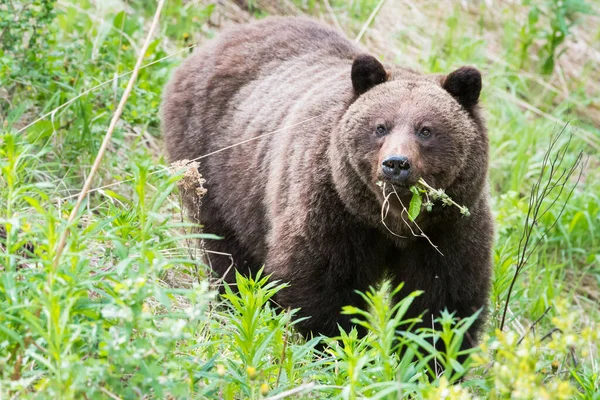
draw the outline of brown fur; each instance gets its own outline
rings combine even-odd
[[[209,250],[231,253],[240,272],[254,272],[264,264],[267,273],[291,286],[278,294],[277,301],[284,307],[301,308],[300,315],[310,317],[299,325],[301,331],[337,335],[337,323],[348,330],[351,321],[339,313],[342,305],[362,305],[354,290],[364,291],[385,277],[405,284],[403,295],[417,289],[425,290],[410,309],[413,316],[428,310],[423,322],[430,327],[431,316],[446,308],[464,318],[486,305],[491,271],[492,220],[489,208],[487,183],[488,147],[487,133],[477,105],[481,83],[478,71],[464,67],[447,76],[425,75],[390,65],[383,65],[335,31],[306,19],[269,18],[228,32],[195,53],[176,72],[166,92],[163,105],[163,120],[169,160],[192,159],[273,131],[278,132],[213,155],[202,160],[200,171],[206,179],[207,194],[202,201],[202,221],[205,231],[221,235],[225,239],[208,243]],[[392,231],[407,238],[395,237],[381,222],[382,194],[380,186],[382,160],[396,153],[409,157],[412,167],[407,183],[394,186],[407,206],[411,195],[406,187],[422,177],[432,186],[442,188],[456,201],[469,207],[472,216],[463,218],[455,208],[436,205],[431,213],[423,211],[416,221],[444,255],[437,253],[426,239],[413,237],[402,219],[402,206],[393,200],[385,223]],[[218,275],[226,273],[230,258],[212,254],[211,264]],[[426,124],[433,134],[424,140],[415,134]],[[384,124],[389,132],[381,137],[374,134],[377,124]],[[469,332],[475,340],[483,318]],[[232,271],[225,279],[233,281]],[[195,204],[189,195],[188,206]]]

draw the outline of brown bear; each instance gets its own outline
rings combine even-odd
[[[302,333],[333,335],[351,327],[350,317],[339,314],[343,305],[363,306],[356,291],[365,291],[386,277],[396,284],[405,283],[401,296],[418,289],[425,291],[411,306],[410,317],[425,312],[423,326],[431,326],[432,317],[445,308],[463,318],[485,307],[490,286],[493,228],[487,183],[488,137],[478,104],[482,77],[476,69],[465,66],[447,75],[426,75],[392,65],[384,64],[334,30],[307,19],[276,17],[234,28],[195,52],[175,73],[165,93],[161,112],[169,161],[201,158],[200,173],[205,177],[208,191],[202,202],[200,222],[206,231],[224,237],[207,244],[213,271],[230,282],[235,280],[230,258],[217,253],[230,253],[240,273],[254,273],[263,266],[273,278],[290,284],[277,295],[276,302],[285,308],[297,308],[304,319],[298,326]],[[463,216],[457,209],[436,204],[430,212],[422,211],[415,221],[428,238],[412,235],[416,225],[408,220],[405,209],[411,198],[410,189],[421,177],[434,188],[442,188],[453,200],[469,208],[470,216]],[[483,312],[469,332],[472,345],[481,327]],[[198,203],[194,193],[186,193],[186,203],[192,208]]]

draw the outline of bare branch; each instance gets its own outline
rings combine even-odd
[[[517,251],[517,265],[507,293],[500,327],[501,331],[505,326],[507,312],[513,290],[518,277],[539,245],[556,225],[560,219],[573,193],[581,178],[583,170],[583,152],[579,152],[574,162],[569,167],[563,167],[566,155],[571,145],[573,134],[570,134],[565,144],[557,148],[559,142],[568,126],[568,122],[557,134],[552,136],[548,147],[544,155],[540,172],[530,191],[527,213]],[[572,177],[578,168],[580,169],[578,176],[568,193],[558,213],[548,228],[534,241],[534,233],[540,221],[560,200]],[[543,206],[550,200],[549,205]]]

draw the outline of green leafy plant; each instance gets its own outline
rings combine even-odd
[[[585,1],[579,0],[548,0],[543,2],[535,1],[528,1],[524,3],[530,7],[525,24],[522,27],[520,32],[521,40],[521,67],[523,67],[525,62],[530,58],[531,47],[537,38],[543,41],[542,51],[542,61],[541,70],[543,74],[551,74],[554,70],[556,60],[561,54],[560,46],[571,33],[572,28],[576,25],[580,14],[590,14],[591,8]]]
[[[47,62],[46,55],[50,47],[46,39],[52,23],[56,15],[54,7],[56,0],[34,0],[25,2],[6,0],[0,4],[0,85],[7,91],[9,96],[13,94],[17,86],[21,85],[31,90],[32,81],[37,81],[50,78],[44,66]],[[0,103],[0,118],[7,112],[6,104]]]
[[[364,300],[367,308],[345,307],[342,313],[355,316],[351,321],[366,330],[366,336],[359,338],[355,329],[350,332],[341,331],[341,336],[328,342],[330,347],[327,351],[333,358],[331,368],[335,368],[336,381],[331,382],[340,387],[342,398],[358,398],[362,397],[393,398],[418,394],[421,389],[420,384],[429,381],[436,385],[441,377],[447,382],[455,382],[466,374],[468,364],[462,365],[458,360],[473,350],[461,351],[460,347],[466,331],[478,315],[458,321],[449,313],[444,312],[437,321],[442,328],[438,331],[429,328],[415,330],[414,325],[422,320],[418,318],[407,318],[406,314],[414,299],[420,295],[419,291],[414,292],[394,303],[403,285],[391,290],[390,284],[386,281],[379,288],[372,288],[366,293],[359,293]],[[440,362],[438,371],[433,370],[431,366],[434,359]],[[440,351],[435,345],[438,341],[443,342],[446,349]]]
[[[411,221],[414,221],[420,213],[423,205],[429,213],[431,211],[436,201],[440,201],[444,207],[447,206],[453,206],[457,207],[462,215],[468,217],[470,213],[467,207],[457,204],[451,197],[447,195],[443,189],[436,189],[432,187],[422,178],[420,178],[417,185],[410,188],[413,195],[410,202],[408,215]],[[426,200],[424,203],[422,197],[425,196]]]
[[[490,138],[490,186],[497,230],[488,324],[481,347],[466,355],[457,347],[469,322],[444,312],[438,321],[439,329],[408,330],[416,322],[404,313],[417,294],[392,302],[396,289],[385,283],[362,294],[367,309],[345,308],[366,335],[353,330],[332,338],[303,339],[294,329],[296,312],[277,308],[274,297],[286,282],[271,283],[265,275],[237,278],[237,284],[218,297],[207,267],[195,253],[196,240],[217,240],[185,220],[177,192],[186,169],[171,174],[162,156],[158,108],[162,89],[173,69],[190,51],[229,24],[266,15],[268,2],[254,1],[252,14],[225,2],[169,0],[161,21],[161,31],[149,47],[138,81],[97,176],[74,225],[63,258],[53,265],[57,242],[126,83],[157,3],[146,1],[0,1],[0,155],[0,398],[255,398],[514,398],[563,397],[597,399],[600,383],[597,345],[600,249],[597,228],[600,217],[599,145],[597,123],[598,67],[593,46],[600,32],[597,3],[570,1],[465,2],[448,9],[428,1],[403,7],[388,1],[365,32],[362,42],[367,50],[397,64],[440,74],[465,63],[475,65],[485,73],[482,97]],[[549,207],[556,197],[541,201],[543,214],[527,219],[532,189],[545,190],[538,182],[552,133],[570,119],[569,132],[556,142],[565,166],[572,165],[585,150],[581,181],[569,197],[566,189],[556,199],[560,207]],[[329,1],[330,10],[323,1],[293,1],[300,9],[331,23],[337,18],[342,31],[354,38],[379,1]],[[432,189],[417,183],[406,212],[415,218],[430,207],[458,207],[440,198],[434,203]],[[572,41],[578,46],[579,58],[566,60],[557,79],[547,79],[546,72]],[[531,227],[530,241],[538,244],[524,255],[519,249],[522,227]],[[577,177],[560,180],[570,189]],[[429,366],[435,356],[438,370]],[[555,168],[555,179],[564,172]],[[503,330],[498,329],[506,311]]]

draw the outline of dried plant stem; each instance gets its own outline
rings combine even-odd
[[[386,195],[385,192],[385,183],[383,187],[384,200],[382,204],[381,215],[381,222],[384,226],[391,234],[400,238],[406,238],[406,236],[404,236],[397,234],[390,229],[385,222],[385,218],[387,217],[389,210],[390,205],[389,204],[389,198],[393,193],[394,192],[390,192],[390,193]]]
[[[555,148],[566,129],[568,124],[566,124],[559,133],[552,137],[543,159],[540,172],[530,191],[528,209],[517,251],[517,265],[507,293],[500,326],[501,331],[504,328],[512,291],[520,273],[537,247],[558,222],[572,194],[580,180],[583,169],[582,165],[583,153],[580,151],[574,162],[570,166],[562,167],[573,136],[571,133],[566,143],[554,152]],[[533,244],[533,233],[543,216],[556,204],[569,183],[570,179],[578,168],[580,168],[576,181],[568,192],[560,210],[548,229],[547,228]],[[544,209],[545,200],[552,198],[549,205]]]
[[[569,122],[557,118],[552,115],[545,112],[525,101],[503,91],[495,89],[495,92],[501,97],[512,102],[548,120],[557,124],[566,126]],[[597,135],[583,128],[578,128],[574,134],[596,150],[600,150],[600,141],[597,136]]]
[[[279,369],[278,372],[275,387],[279,387],[279,384],[284,363],[286,354],[287,346],[289,339],[289,326],[291,319],[291,310],[288,306],[287,315],[287,319],[283,335],[283,346]]]
[[[103,387],[100,387],[100,391],[101,391],[109,397],[114,400],[122,400],[121,398],[109,391]]]
[[[535,326],[544,318],[551,309],[553,307],[548,307],[542,314],[538,319],[533,322],[527,332],[524,333],[519,339],[516,344],[518,346],[523,341],[527,334],[527,333],[531,332],[535,330]]]
[[[310,121],[320,117],[324,114],[323,113],[318,115],[311,117],[297,123],[274,130],[255,137],[250,138],[222,148],[187,161],[192,162],[200,160],[221,152],[228,150],[247,143],[272,135],[293,127],[299,126]],[[88,193],[119,185],[120,184],[133,181],[133,178],[132,178],[109,184],[89,190]],[[65,197],[60,200],[63,201],[76,197],[78,195],[71,195]],[[152,175],[159,173],[164,172],[164,170],[158,170],[147,174]],[[165,166],[165,170],[169,170],[169,168]]]
[[[401,205],[403,210],[402,209],[401,216],[403,221],[409,228],[414,236],[419,237],[425,238],[430,244],[440,255],[444,256],[444,255],[435,244],[434,244],[417,223],[416,221],[412,221],[420,232],[416,235],[410,226],[410,223],[404,218],[403,214],[408,215],[408,211],[400,198],[395,188],[392,184],[393,191]]]
[[[379,2],[370,15],[357,36],[355,40],[356,43],[360,42],[373,20],[380,10],[381,8],[384,4],[386,0],[380,0]]]
[[[465,211],[469,212],[467,208],[457,203],[449,196],[445,195],[444,198],[444,202],[446,202],[459,208],[464,215]],[[440,190],[436,189],[431,186],[422,178],[420,178],[418,182],[419,184],[427,189],[432,192],[440,192]],[[429,202],[429,197],[427,192],[426,193],[427,199]]]
[[[387,215],[389,208],[389,198],[392,193],[396,196],[402,208],[400,216],[405,225],[410,229],[412,235],[416,237],[420,237],[425,238],[438,253],[443,256],[443,254],[435,244],[429,238],[415,221],[413,221],[419,232],[415,232],[412,228],[409,221],[404,218],[404,214],[408,215],[408,211],[397,192],[394,186],[391,184],[392,190],[388,195],[385,194],[387,185],[384,181],[382,188],[384,196],[384,201],[382,205],[382,222],[386,229],[396,236],[403,238],[406,238],[397,234],[390,230],[390,228],[385,224],[384,220]]]
[[[159,0],[155,14],[149,31],[139,55],[135,66],[124,93],[114,114],[97,155],[90,171],[80,192],[75,205],[70,214],[67,223],[60,237],[54,258],[53,267],[56,268],[59,262],[60,257],[65,247],[70,228],[76,217],[83,202],[89,191],[93,181],[107,148],[110,143],[112,136],[118,122],[138,76],[143,60],[151,42],[152,37],[155,30],[158,25],[162,9],[166,0]]]
[[[304,384],[286,391],[280,393],[274,396],[270,397],[269,397],[265,400],[279,400],[312,390],[316,387],[316,386],[315,382],[310,382],[305,384]]]
[[[324,0],[324,2],[325,6],[331,17],[334,24],[339,31],[343,33],[344,31],[332,7],[329,1],[330,0]]]

